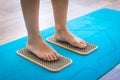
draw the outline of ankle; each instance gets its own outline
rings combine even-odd
[[[31,43],[43,42],[43,40],[41,36],[40,35],[37,35],[33,36],[28,36],[28,43],[27,41],[28,44]]]
[[[67,28],[62,26],[58,27],[57,25],[56,30],[55,32],[58,33],[68,32]]]
[[[37,39],[41,39],[43,38],[39,35],[41,34],[33,34],[35,35],[31,34],[28,34],[28,40],[33,40]]]
[[[57,32],[63,32],[67,31],[67,29],[66,25],[55,24],[56,28],[55,27],[56,31]]]
[[[56,29],[55,32],[57,34],[62,34],[68,32],[67,28],[62,28],[60,29]]]

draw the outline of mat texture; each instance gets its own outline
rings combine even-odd
[[[66,42],[62,41],[59,41],[53,38],[55,37],[51,36],[46,39],[48,42],[49,42],[61,47],[66,49],[77,53],[81,55],[88,55],[89,54],[98,48],[98,46],[92,43],[88,43],[87,41],[87,47],[83,49],[81,48],[75,47]]]
[[[110,70],[119,63],[120,63],[120,11],[109,9],[104,8],[83,16],[81,17],[76,18],[72,20],[68,21],[67,25],[69,30],[75,35],[78,37],[80,37],[88,42],[94,43],[95,44],[99,46],[99,47],[97,50],[86,56],[82,56],[80,55],[55,45],[50,43],[46,43],[48,44],[54,48],[57,52],[64,56],[66,56],[71,59],[72,59],[73,63],[68,67],[58,72],[54,73],[42,68],[42,67],[39,66],[34,64],[27,60],[17,55],[16,52],[19,49],[25,47],[26,41],[27,41],[27,37],[22,38],[6,44],[0,46],[0,80],[94,80],[98,79]],[[41,34],[44,40],[48,37],[53,35],[54,33],[55,28],[53,27],[50,28],[42,31],[41,30]]]
[[[37,63],[35,64],[42,66],[44,68],[54,72],[60,71],[62,69],[66,67],[72,63],[72,60],[69,59],[63,56],[61,56],[63,57],[58,60],[54,61],[44,61],[40,59],[36,56],[32,54],[32,53],[28,51],[24,48],[23,48],[19,50],[18,49],[17,54],[25,58],[26,59],[27,59],[33,62],[33,63]]]

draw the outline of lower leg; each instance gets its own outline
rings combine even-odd
[[[50,47],[43,41],[39,33],[39,20],[38,22],[39,18],[38,20],[39,15],[38,17],[39,13],[39,0],[21,0],[21,4],[24,18],[26,27],[27,28],[28,36],[28,41],[26,47],[26,49],[30,51],[34,54],[38,56],[40,58],[45,59],[43,60],[47,60],[49,61],[58,59],[60,56]]]
[[[54,15],[55,24],[56,28],[56,31],[60,31],[67,30],[66,24],[67,14],[68,4],[68,0],[51,0],[52,2],[53,9]]]
[[[52,0],[53,9],[55,22],[56,29],[55,36],[54,37],[58,40],[65,41],[69,43],[74,46],[80,47],[81,48],[85,48],[87,46],[85,42],[86,41],[84,41],[79,38],[78,38],[69,32],[66,26],[67,17],[68,3],[69,0]]]
[[[38,20],[39,15],[38,17],[39,13],[39,0],[21,0],[21,4],[24,18],[26,27],[27,29],[28,34],[28,38],[31,38],[32,36],[32,38],[40,36],[39,33],[39,20],[38,22],[39,18]]]

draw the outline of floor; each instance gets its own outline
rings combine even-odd
[[[5,44],[11,41],[18,39],[27,35],[22,14],[20,4],[20,0],[0,0],[0,45]],[[81,16],[98,9],[105,7],[114,9],[119,10],[120,10],[120,0],[89,0],[89,3],[88,0],[70,0],[69,3],[68,16],[68,20],[70,20],[79,16]],[[53,17],[52,8],[50,0],[41,0],[40,3],[40,13],[39,20],[40,26],[40,30],[43,30],[49,27],[54,25],[54,21]],[[120,64],[117,66],[100,79],[101,80],[120,80]]]

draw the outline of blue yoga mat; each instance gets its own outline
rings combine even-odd
[[[16,50],[25,47],[26,41],[27,41],[27,37],[22,38],[9,43],[5,44],[0,47],[0,80],[94,80],[98,79],[114,67],[119,63],[120,63],[120,11],[109,9],[104,8],[83,16],[81,17],[76,18],[72,20],[68,21],[67,26],[68,24],[68,29],[75,35],[89,42],[91,42],[98,45],[99,48],[97,50],[86,56],[83,56],[70,51],[47,42],[47,44],[53,47],[56,51],[65,56],[72,59],[73,61],[72,65],[64,69],[59,72],[51,72],[27,60],[21,57],[16,54]],[[41,31],[41,34],[44,39],[54,34],[54,27],[51,27],[51,28]]]

